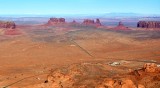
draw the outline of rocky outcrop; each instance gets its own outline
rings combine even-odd
[[[117,30],[130,30],[128,27],[124,26],[124,24],[120,21],[118,24],[118,26],[113,29]]]
[[[47,24],[50,25],[61,24],[65,23],[65,18],[50,18],[50,19]]]
[[[96,19],[96,25],[101,26],[102,25],[99,19]]]
[[[99,82],[94,81],[92,80],[96,80],[92,78],[89,82],[92,83],[93,81],[94,86],[92,87],[97,88],[149,88],[155,86],[153,87],[157,88],[159,87],[155,87],[160,85],[159,83],[160,77],[159,72],[160,74],[160,69],[157,64],[151,63],[146,63],[141,69],[135,70],[132,71],[123,75],[119,76],[108,77],[104,78],[101,82],[99,79]],[[90,85],[88,85],[84,83],[80,83],[86,85],[79,85],[75,87],[76,86],[74,84],[82,82],[77,80],[83,78],[87,79],[86,78],[90,75],[95,76],[95,74],[90,73],[94,71],[96,72],[97,70],[95,69],[98,69],[102,71],[102,68],[100,68],[101,66],[97,68],[95,65],[96,64],[86,63],[88,64],[84,64],[71,66],[67,69],[65,69],[65,71],[60,70],[51,72],[50,76],[49,74],[47,82],[49,82],[53,88],[55,87],[59,88],[63,86],[65,88],[69,87],[82,88],[86,88]],[[101,63],[102,67],[104,66]],[[139,80],[138,81],[138,82],[135,81]],[[147,83],[149,84],[144,84]],[[88,78],[87,80],[89,80]],[[100,76],[100,73],[99,74]],[[97,78],[96,79],[97,81]]]
[[[15,29],[16,28],[16,24],[14,22],[8,21],[0,21],[0,28],[6,28]]]
[[[82,64],[69,65],[71,66],[64,67],[60,69],[55,70],[51,70],[51,73],[47,76],[47,80],[42,84],[40,85],[36,85],[32,87],[24,87],[27,88],[42,88],[40,87],[47,88],[86,88],[90,87],[95,88],[159,88],[160,84],[160,66],[153,63],[147,63],[141,68],[135,69],[126,73],[124,73],[122,74],[120,70],[124,68],[122,65],[123,68],[122,68],[118,70],[113,67],[106,65],[106,63],[80,63]],[[127,70],[126,68],[124,72],[128,71]],[[130,62],[127,64],[131,64]],[[125,64],[126,66],[126,61]],[[111,69],[113,70],[108,70]]]
[[[145,63],[143,68],[145,72],[150,72],[151,73],[156,72],[160,72],[160,70],[156,64],[152,63],[146,63],[146,65]]]
[[[82,24],[86,25],[97,26],[101,26],[101,23],[99,19],[96,19],[96,21],[89,19],[85,19]]]
[[[147,63],[140,69],[134,70],[132,71],[128,74],[117,77],[109,78],[105,78],[103,82],[99,82],[101,83],[96,87],[99,88],[150,88],[154,87],[155,88],[159,88],[160,84],[160,68],[157,64],[151,63]]]
[[[160,21],[140,21],[137,23],[137,27],[142,28],[160,28]]]
[[[137,88],[135,84],[132,80],[127,78],[117,79],[118,80],[114,79],[106,78],[107,79],[103,79],[105,80],[96,87],[97,88]],[[138,86],[138,88],[139,88],[139,87]]]

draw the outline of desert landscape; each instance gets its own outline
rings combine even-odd
[[[17,25],[13,22],[1,22],[0,49],[0,87],[3,88],[159,88],[160,84],[160,35],[159,26],[155,26],[151,24],[151,28],[148,28],[148,26],[144,26],[144,22],[140,23],[139,21],[137,24],[137,28],[127,27],[121,22],[117,23],[117,26],[104,26],[99,19],[86,19],[81,23],[76,22],[74,19],[73,22],[66,22],[64,18],[50,18],[47,23],[43,24],[31,25]],[[158,22],[154,22],[158,24]]]
[[[160,88],[160,9],[159,0],[1,0],[0,3],[0,88]]]

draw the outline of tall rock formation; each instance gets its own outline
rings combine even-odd
[[[101,26],[102,25],[99,19],[96,19],[96,24],[97,26]]]

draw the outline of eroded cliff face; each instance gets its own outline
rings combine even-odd
[[[140,21],[137,23],[137,27],[142,28],[160,28],[160,21]]]
[[[8,21],[0,21],[0,28],[6,28],[15,29],[16,28],[16,24],[14,22]]]

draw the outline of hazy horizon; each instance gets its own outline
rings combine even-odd
[[[29,17],[48,17],[46,18],[54,17],[58,17],[73,18],[86,18],[84,17],[91,18],[89,17],[94,18],[116,18],[114,17],[128,18],[129,17],[130,18],[134,17],[132,18],[137,17],[160,17],[160,14],[146,14],[132,13],[106,13],[102,14],[0,14],[1,19],[2,17],[9,18],[14,18]]]

